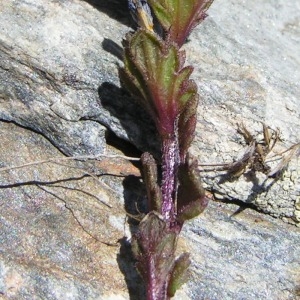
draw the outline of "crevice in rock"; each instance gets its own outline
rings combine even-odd
[[[217,199],[213,198],[213,201],[219,203],[229,204],[233,204],[239,206],[239,207],[236,212],[234,212],[232,216],[234,216],[238,214],[247,209],[250,209],[260,213],[262,213],[262,211],[258,209],[258,207],[254,204],[249,202],[245,202],[236,198],[234,198],[228,199],[230,198]],[[215,190],[210,191],[214,194],[214,193],[218,193],[219,195],[219,192]]]
[[[64,153],[62,149],[58,148],[47,136],[43,134],[43,132],[37,130],[31,127],[25,126],[12,120],[8,120],[2,119],[0,117],[0,122],[6,123],[10,123],[15,125],[23,129],[28,130],[43,137],[44,138],[54,147],[58,150],[61,154],[66,155],[66,153]]]

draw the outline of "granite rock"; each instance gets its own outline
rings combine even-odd
[[[105,132],[108,127],[119,136],[128,140],[129,136],[133,136],[138,146],[142,147],[153,132],[147,135],[143,134],[139,122],[134,122],[136,116],[145,113],[135,109],[127,94],[120,90],[115,84],[119,85],[117,64],[122,61],[103,49],[102,44],[105,37],[110,37],[115,27],[114,39],[119,43],[128,29],[115,20],[83,1],[21,1],[6,1],[0,3],[1,15],[0,48],[1,63],[0,74],[1,81],[0,92],[0,119],[14,122],[44,135],[57,147],[67,155],[94,154],[103,153],[105,146]],[[116,117],[114,111],[118,111],[124,117],[120,119]],[[117,97],[118,105],[112,105]],[[125,130],[130,129],[130,134]]]
[[[275,144],[273,155],[282,151],[299,142],[300,134],[300,85],[299,60],[297,54],[299,50],[300,33],[299,29],[300,3],[289,1],[248,2],[244,1],[215,1],[209,11],[209,18],[193,32],[186,47],[188,62],[195,66],[194,77],[199,87],[202,103],[199,107],[199,117],[193,151],[202,163],[229,163],[242,156],[246,148],[244,139],[237,131],[237,124],[244,123],[248,131],[262,140],[262,122],[274,130],[279,129],[282,141]],[[204,172],[203,179],[206,187],[215,193],[216,199],[237,200],[255,206],[262,211],[295,224],[300,222],[297,204],[300,200],[300,165],[299,156],[294,156],[287,170],[275,180],[260,172],[252,172],[248,170],[237,180],[221,180],[224,173]],[[269,163],[270,167],[274,167],[274,163]]]
[[[128,296],[126,282],[119,266],[123,261],[123,257],[119,257],[120,247],[126,221],[122,189],[122,182],[126,174],[135,174],[129,163],[111,159],[99,161],[86,161],[60,160],[66,158],[42,136],[12,124],[0,122],[0,135],[1,139],[0,154],[1,166],[17,166],[28,162],[55,159],[50,162],[7,171],[1,171],[0,194],[0,299],[13,299],[114,299],[114,294],[125,300]],[[137,274],[132,272],[131,276],[133,281],[137,281]],[[6,154],[18,151],[19,155],[13,156]],[[106,185],[105,180],[110,181],[110,186]],[[119,186],[117,191],[112,185]],[[133,268],[133,260],[130,267]]]
[[[141,279],[134,268],[134,262],[130,249],[130,239],[137,223],[129,222],[125,210],[132,214],[137,214],[136,207],[142,212],[145,199],[145,191],[137,168],[124,159],[114,159],[104,156],[98,161],[82,161],[66,160],[62,154],[42,136],[13,124],[0,122],[0,160],[2,166],[18,166],[34,160],[49,162],[1,172],[0,193],[0,299],[38,299],[53,300],[64,299],[139,300],[144,299],[144,291]],[[241,211],[237,205],[211,202],[209,206],[201,216],[185,225],[179,241],[179,252],[186,251],[191,252],[192,264],[190,271],[190,281],[182,287],[174,299],[180,300],[217,299],[266,299],[295,300],[299,296],[300,242],[299,229],[282,221],[248,209]],[[119,150],[109,147],[108,154],[120,154]],[[6,155],[17,151],[21,154],[17,156]]]
[[[13,122],[42,134],[66,155],[99,154],[105,150],[105,137],[108,130],[120,138],[129,141],[143,151],[151,149],[157,152],[158,143],[152,122],[147,115],[120,86],[117,69],[122,63],[120,58],[122,54],[121,41],[130,25],[125,1],[38,1],[25,1],[1,1],[0,67],[0,119]],[[299,74],[298,45],[300,37],[299,30],[299,3],[290,1],[253,2],[216,0],[209,11],[209,16],[201,26],[197,27],[184,47],[187,53],[188,62],[196,68],[192,76],[198,84],[201,101],[199,108],[196,138],[193,145],[193,151],[201,163],[228,163],[238,158],[244,150],[245,144],[236,130],[236,124],[243,122],[254,135],[261,133],[261,121],[274,129],[280,128],[283,143],[278,143],[276,151],[283,150],[298,142],[300,134]],[[280,180],[269,179],[265,174],[258,172],[250,179],[247,172],[235,181],[220,181],[220,173],[203,173],[204,187],[213,192],[218,199],[233,200],[237,199],[262,211],[295,224],[299,223],[300,180],[298,158],[294,158]]]
[[[136,205],[142,211],[145,195],[138,169],[124,160],[104,159],[93,161],[66,160],[65,155],[100,155],[104,153],[121,153],[105,143],[110,131],[120,139],[122,144],[128,141],[142,151],[149,149],[156,151],[158,143],[153,125],[146,113],[136,105],[126,91],[120,88],[118,69],[121,64],[121,40],[130,29],[126,0],[96,1],[63,0],[57,1],[8,0],[0,2],[0,168],[56,158],[53,162],[2,172],[0,179],[0,299],[143,299],[144,291],[130,252],[130,236],[136,225],[127,222],[125,210],[136,214]],[[276,144],[276,151],[281,151],[298,142],[300,134],[299,72],[300,4],[296,1],[235,1],[215,0],[209,11],[209,17],[191,35],[185,46],[188,62],[196,68],[192,76],[198,85],[201,97],[195,140],[191,149],[201,164],[232,162],[245,152],[246,143],[237,132],[237,123],[243,123],[252,134],[261,138],[262,122],[274,129],[280,128],[282,140]],[[300,240],[298,228],[246,207],[251,207],[294,224],[300,224],[300,183],[299,158],[295,156],[282,176],[275,180],[260,172],[252,173],[248,170],[236,180],[219,181],[225,173],[202,171],[205,188],[211,191],[217,199],[235,204],[212,202],[204,214],[184,227],[179,247],[192,253],[191,281],[181,289],[175,299],[268,299],[293,300],[299,298],[299,248]]]

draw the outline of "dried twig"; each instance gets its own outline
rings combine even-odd
[[[278,165],[273,168],[267,175],[269,176],[267,177],[272,177],[278,174],[284,170],[293,157],[299,155],[300,149],[300,143],[299,143],[290,147],[290,148],[283,152],[284,153],[288,152],[288,154],[284,156],[283,157]]]
[[[245,172],[247,167],[254,171],[262,171],[269,177],[273,177],[285,169],[293,157],[300,155],[300,143],[295,144],[283,151],[270,156],[270,154],[278,141],[280,141],[280,133],[279,129],[273,130],[268,127],[262,122],[263,130],[263,141],[258,141],[257,138],[252,135],[243,124],[238,124],[238,128],[237,130],[244,138],[247,144],[248,145],[242,158],[230,163],[216,164],[199,164],[200,167],[211,167],[202,169],[202,171],[208,172],[213,171],[226,171],[234,177],[238,177]],[[278,160],[280,160],[279,164],[272,169],[266,164]]]
[[[0,168],[0,172],[10,171],[12,170],[19,169],[36,165],[44,164],[49,163],[59,163],[59,161],[80,160],[98,160],[102,158],[119,158],[132,161],[138,161],[141,159],[140,158],[124,156],[122,155],[111,155],[99,154],[101,155],[93,156],[89,155],[85,156],[62,157],[55,157],[43,160],[26,163],[21,165],[15,166],[4,167]]]

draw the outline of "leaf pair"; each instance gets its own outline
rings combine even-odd
[[[171,229],[178,232],[180,231],[184,221],[191,219],[201,214],[208,204],[208,199],[205,195],[205,191],[201,184],[201,180],[198,168],[197,161],[189,155],[186,159],[186,163],[179,165],[178,180],[179,185],[176,200],[175,198],[177,208],[176,215],[176,220],[175,224],[172,224]],[[162,203],[162,194],[159,185],[157,175],[157,165],[152,155],[146,152],[142,155],[143,175],[145,181],[150,211],[155,210],[159,212],[161,211]]]
[[[175,126],[180,114],[185,110],[186,104],[190,101],[197,102],[197,88],[195,84],[189,77],[193,69],[192,67],[183,67],[185,60],[185,55],[183,51],[179,51],[177,46],[164,41],[160,39],[154,34],[146,30],[140,29],[135,34],[128,36],[124,43],[125,51],[124,69],[120,69],[120,76],[123,83],[148,111],[154,120],[161,136],[167,136],[173,134],[177,129]]]
[[[189,254],[185,253],[175,260],[174,252],[175,252],[177,241],[177,234],[169,230],[166,223],[158,213],[152,211],[142,220],[139,226],[139,230],[132,240],[132,249],[137,261],[137,268],[144,279],[148,284],[148,292],[147,290],[148,299],[165,299],[174,296],[176,291],[187,279],[187,270],[190,264]]]

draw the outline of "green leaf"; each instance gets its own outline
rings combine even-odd
[[[149,3],[153,11],[164,30],[168,35],[171,41],[177,43],[178,46],[181,47],[194,27],[196,27],[199,23],[205,19],[207,10],[210,6],[214,0],[148,0]]]
[[[173,297],[178,289],[185,283],[186,283],[188,279],[188,275],[187,270],[191,263],[189,255],[189,253],[184,253],[180,255],[180,257],[176,259],[170,278],[168,286],[168,290],[167,292],[169,297]]]
[[[173,134],[177,129],[175,126],[176,121],[186,105],[188,101],[196,95],[197,91],[195,83],[189,79],[191,73],[193,69],[190,67],[183,67],[185,56],[184,51],[179,51],[177,46],[162,40],[152,32],[141,29],[134,34],[127,36],[127,40],[124,43],[125,50],[124,67],[120,72],[121,81],[126,88],[138,98],[140,102],[148,111],[156,123],[158,130],[161,135],[166,135]]]

